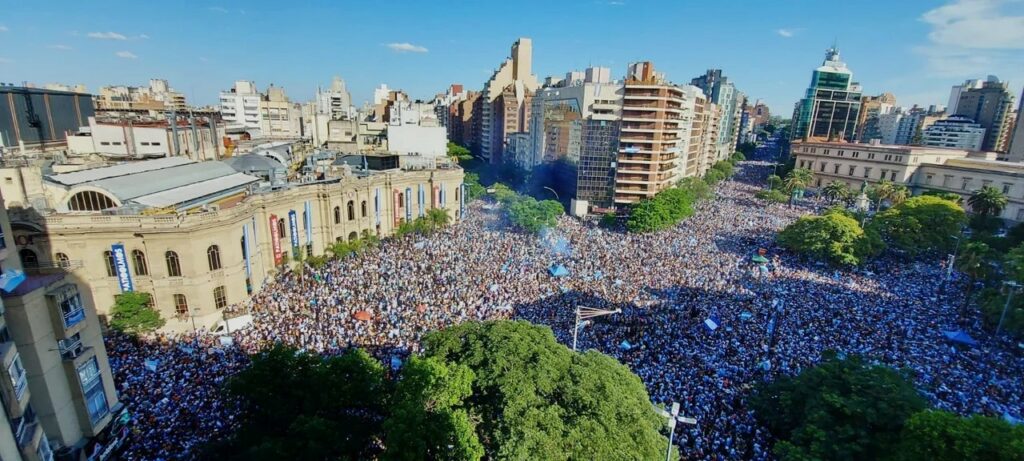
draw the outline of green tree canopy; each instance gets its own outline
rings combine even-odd
[[[832,352],[826,352],[821,363],[805,370],[795,377],[780,377],[773,382],[759,385],[751,399],[751,405],[760,421],[779,439],[774,451],[784,460],[825,460],[846,461],[882,459],[891,454],[890,450],[898,441],[905,419],[926,407],[925,401],[917,392],[905,373],[880,365],[870,365],[857,356],[840,359]]]
[[[472,157],[471,153],[468,149],[453,142],[449,141],[447,145],[447,155],[460,161],[470,160]]]
[[[564,214],[564,209],[560,202],[549,200],[538,201],[531,197],[523,197],[506,205],[507,210],[510,221],[515,225],[529,232],[538,232],[542,229],[556,226],[558,217]]]
[[[671,226],[672,220],[672,212],[669,210],[664,202],[651,199],[644,199],[632,205],[629,218],[627,222],[627,229],[631,232],[638,233],[653,232],[661,230]]]
[[[784,180],[784,186],[787,191],[791,192],[797,190],[806,189],[811,183],[813,179],[813,174],[809,169],[803,168],[795,168],[787,174]]]
[[[1008,202],[1007,197],[999,190],[991,186],[985,186],[971,194],[967,201],[973,212],[985,216],[998,216],[1006,206]]]
[[[823,194],[830,202],[843,201],[847,200],[850,196],[851,192],[848,186],[845,182],[833,181],[832,182],[824,186],[822,190]]]
[[[1015,426],[997,418],[978,415],[967,417],[961,417],[945,411],[927,410],[915,414],[909,418],[902,431],[898,448],[893,451],[892,459],[899,461],[915,461],[919,460],[940,461],[1018,461],[1024,459],[1024,426]]]
[[[912,255],[933,251],[948,251],[953,247],[962,227],[966,221],[966,214],[957,203],[934,196],[923,195],[913,197],[898,205],[876,214],[869,228],[878,232],[887,243]]]
[[[654,413],[643,383],[628,368],[609,357],[594,351],[578,354],[558,343],[549,328],[518,321],[468,322],[427,335],[424,340],[424,356],[450,368],[442,376],[460,374],[452,367],[464,366],[472,370],[472,394],[466,398],[459,386],[439,385],[441,398],[432,407],[452,411],[465,411],[469,421],[459,427],[473,427],[478,441],[483,444],[490,459],[601,460],[605,461],[662,459],[667,441],[659,432],[665,423]],[[431,438],[430,431],[417,431],[408,437]],[[410,446],[431,446],[434,442],[425,440],[421,442],[407,441]],[[473,441],[467,441],[463,447],[474,447]],[[451,379],[461,385],[467,379]]]
[[[785,228],[778,236],[778,242],[783,246],[793,251],[837,265],[858,265],[867,258],[876,255],[881,249],[881,242],[877,237],[864,231],[855,219],[841,213],[831,212],[820,216],[804,216]]]
[[[130,334],[142,334],[154,331],[165,324],[158,311],[152,308],[151,294],[144,292],[126,292],[115,296],[115,303],[111,310],[109,322],[109,327],[120,332]]]
[[[379,436],[389,386],[380,363],[361,350],[352,350],[340,356],[327,358],[278,345],[253,357],[252,363],[228,381],[227,392],[242,405],[241,426],[231,438],[210,444],[204,453],[206,459],[229,460],[278,460],[282,459],[351,460],[372,459],[379,450],[373,442]]]

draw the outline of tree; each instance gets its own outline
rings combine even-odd
[[[484,448],[476,432],[477,423],[470,415],[466,400],[472,395],[474,374],[470,368],[457,363],[449,365],[435,358],[412,357],[403,368],[396,388],[392,412],[384,424],[387,449],[385,459],[399,461],[454,460],[476,461],[484,456]]]
[[[389,384],[385,379],[383,366],[364,351],[356,349],[335,357],[323,357],[284,346],[278,345],[254,356],[251,364],[228,381],[226,388],[229,396],[241,405],[240,428],[228,439],[210,444],[204,452],[204,458],[222,460],[324,459],[341,460],[373,459],[379,451],[374,441],[379,438]]]
[[[780,190],[784,188],[784,182],[780,176],[772,174],[767,177],[767,182],[769,189],[776,190]]]
[[[665,424],[653,410],[643,383],[627,367],[596,351],[575,353],[556,341],[551,329],[519,321],[467,322],[424,337],[424,356],[451,367],[462,365],[473,371],[472,395],[449,407],[465,411],[490,459],[607,460],[663,459],[667,440],[658,432]],[[429,431],[417,431],[407,436],[428,439],[414,445],[431,446]],[[435,406],[444,408],[457,398],[450,398]],[[454,396],[463,394],[446,391],[442,395]]]
[[[558,217],[564,214],[564,209],[559,202],[552,200],[545,200],[539,202],[531,197],[525,197],[506,205],[507,213],[512,224],[532,233],[538,232],[542,229],[556,226]]]
[[[667,207],[664,202],[651,199],[644,199],[632,205],[629,218],[626,225],[629,232],[638,233],[652,232],[661,230],[670,226],[672,222],[672,213]]]
[[[979,415],[968,417],[961,417],[949,412],[937,410],[926,410],[915,414],[906,422],[900,437],[901,441],[891,458],[895,461],[914,461],[919,460],[942,461],[1014,461],[1024,459],[1024,426],[1015,426],[998,418]]]
[[[974,288],[977,282],[986,276],[989,271],[988,261],[990,257],[991,252],[989,248],[985,243],[972,241],[964,244],[955,261],[955,265],[957,269],[965,274],[969,277],[964,303],[962,309],[966,309],[973,293]]]
[[[432,229],[436,230],[448,226],[451,220],[451,217],[448,212],[448,211],[442,208],[434,208],[426,211],[426,219]]]
[[[730,161],[726,160],[721,160],[712,165],[711,169],[716,170],[722,173],[723,179],[731,177],[734,173],[734,166]]]
[[[959,204],[962,202],[962,198],[959,194],[951,192],[940,191],[934,190],[925,190],[921,195],[933,196],[945,199],[953,202]]]
[[[848,197],[850,193],[849,187],[846,183],[838,181],[833,181],[824,187],[822,191],[824,196],[831,202],[841,201],[845,201]]]
[[[600,222],[601,227],[607,228],[609,229],[613,228],[617,225],[618,221],[617,215],[613,212],[609,212],[602,215]]]
[[[709,169],[704,176],[704,180],[707,184],[712,185],[716,184],[720,182],[726,178],[722,171],[717,169]]]
[[[152,301],[150,293],[140,292],[125,292],[115,296],[115,303],[111,310],[109,322],[110,328],[120,332],[134,335],[148,333],[156,330],[165,324],[158,311],[152,308]]]
[[[713,191],[707,183],[696,177],[689,177],[683,179],[678,182],[676,187],[682,190],[689,192],[692,196],[694,200],[702,200],[710,198],[713,196]]]
[[[751,406],[759,420],[780,440],[775,447],[775,452],[782,460],[801,460],[822,459],[846,461],[886,458],[898,441],[904,422],[913,414],[925,408],[926,402],[917,392],[905,371],[900,371],[881,365],[870,365],[858,356],[839,358],[834,352],[826,351],[819,365],[804,370],[796,377],[781,376],[772,382],[758,385],[751,399]]]
[[[876,232],[890,245],[913,256],[926,252],[938,251],[945,252],[952,249],[955,242],[954,236],[958,235],[966,220],[966,216],[962,208],[955,203],[935,196],[923,195],[910,198],[898,205],[876,214],[868,228]]]
[[[789,199],[789,195],[777,189],[772,189],[770,190],[762,190],[755,193],[755,197],[764,200],[771,202],[778,203],[787,203]]]
[[[906,201],[911,195],[909,190],[906,186],[902,185],[896,185],[892,191],[889,195],[888,199],[893,206],[898,205]]]
[[[471,152],[468,149],[453,142],[449,141],[447,144],[447,153],[448,157],[454,158],[458,161],[464,161],[468,160],[472,158]]]
[[[991,186],[985,186],[971,194],[967,201],[972,211],[983,216],[998,216],[1007,205],[1008,201],[1007,197],[999,190]]]
[[[862,241],[870,238],[859,225],[856,220],[838,213],[827,213],[821,216],[809,216],[801,217],[778,234],[778,242],[783,246],[793,251],[837,265],[851,266],[860,264],[866,258],[878,253],[875,249],[880,244]]]
[[[464,173],[464,182],[466,185],[466,194],[465,201],[469,202],[481,197],[486,194],[486,189],[480,182],[480,178],[478,174],[469,172]]]
[[[1018,338],[1024,338],[1024,294],[1018,291],[1013,294],[1007,307],[1007,297],[1011,295],[1005,289],[1001,290],[991,288],[982,291],[979,297],[981,314],[986,325],[995,330],[1001,318],[1003,320],[1002,331],[1007,332]],[[1004,307],[1007,311],[1003,318]]]

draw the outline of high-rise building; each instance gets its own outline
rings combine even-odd
[[[347,89],[345,81],[339,77],[335,75],[330,86],[327,90],[318,89],[316,96],[316,101],[317,113],[329,116],[330,120],[341,120],[353,117],[355,112],[355,108],[352,104],[351,95]]]
[[[861,107],[861,94],[859,84],[852,81],[852,73],[841,59],[839,50],[833,46],[827,50],[824,62],[812,74],[811,82],[804,97],[796,105],[793,117],[792,139],[837,139],[851,142],[855,140],[857,124]]]
[[[630,65],[625,80],[614,199],[615,205],[627,205],[652,196],[674,184],[678,179],[677,165],[680,160],[681,129],[684,98],[684,91],[666,80],[662,74],[655,72],[652,62],[639,62]]]
[[[1010,93],[1006,82],[1000,82],[996,76],[989,76],[987,80],[983,82],[980,88],[967,88],[962,91],[956,106],[956,110],[950,114],[972,119],[986,129],[985,141],[982,146],[982,150],[1003,153],[1007,153],[1014,119],[1013,113],[1014,107],[1014,96]]]
[[[303,132],[301,112],[300,108],[289,100],[283,88],[271,85],[265,94],[260,93],[252,81],[236,81],[231,90],[220,93],[221,114],[227,130],[243,130],[258,134],[259,137],[284,139],[301,137]]]
[[[5,461],[53,460],[56,453],[62,459],[81,459],[104,450],[94,438],[104,434],[120,407],[98,320],[88,291],[80,291],[75,278],[67,272],[74,263],[58,254],[58,264],[47,265],[40,263],[39,256],[29,250],[17,251],[6,207],[0,198],[0,290],[0,358],[4,362],[0,374],[0,409],[7,424],[0,424],[0,457]],[[111,435],[107,443],[118,436]]]
[[[532,74],[532,41],[528,38],[520,38],[512,46],[510,56],[494,72],[484,86],[481,98],[480,124],[479,131],[479,152],[481,157],[493,164],[502,162],[502,152],[507,135],[517,131],[507,131],[513,120],[520,119],[525,109],[520,105],[526,102],[526,98],[539,88],[537,77]],[[512,94],[501,103],[496,104],[497,100],[510,93]],[[503,111],[507,110],[511,112],[506,115]]]
[[[947,106],[947,110],[951,115],[956,113],[961,95],[966,91],[970,89],[980,89],[982,86],[983,80],[977,79],[970,79],[972,80],[967,80],[962,84],[953,86],[951,90],[950,97]]]
[[[750,114],[752,121],[752,129],[756,132],[762,129],[770,121],[771,115],[770,111],[767,105],[758,100],[750,109]]]
[[[891,113],[896,107],[896,97],[891,93],[884,93],[877,96],[863,96],[860,113],[858,118],[856,140],[863,143],[869,142],[872,139],[880,139],[881,137],[879,126],[879,116]]]
[[[1008,153],[1007,160],[1013,162],[1024,162],[1024,94],[1022,94],[1019,107],[1017,113],[1017,118],[1015,123],[1015,127]]]
[[[723,74],[721,69],[709,69],[705,74],[691,80],[691,84],[702,89],[707,98],[718,106],[722,112],[721,120],[718,128],[715,155],[718,160],[724,159],[733,153],[737,145],[741,117],[741,107],[745,98]]]
[[[478,148],[478,135],[476,128],[479,121],[478,113],[474,112],[481,94],[475,91],[468,91],[465,98],[454,102],[450,107],[449,123],[447,127],[449,139],[453,142],[467,148],[472,152],[476,152]]]
[[[680,135],[681,141],[680,150],[683,160],[677,166],[678,177],[694,177],[703,175],[700,166],[702,162],[701,158],[706,154],[703,143],[705,116],[704,112],[708,101],[702,90],[694,85],[682,85],[684,102],[681,117]]]
[[[985,128],[968,118],[956,116],[951,117],[937,121],[930,126],[923,130],[921,146],[944,147],[977,151],[982,149],[985,132]]]
[[[261,128],[260,105],[261,95],[256,87],[255,83],[251,81],[236,81],[230,91],[220,92],[220,105],[222,118],[228,129],[257,129]]]

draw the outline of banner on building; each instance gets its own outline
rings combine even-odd
[[[247,279],[251,277],[250,252],[251,254],[250,245],[250,239],[249,224],[243,224],[243,243],[242,241],[243,254]]]
[[[405,194],[404,197],[405,201],[404,205],[405,205],[406,222],[412,222],[412,209],[411,205],[412,201],[411,202],[412,189],[407,187],[405,190]]]
[[[300,256],[300,250],[298,232],[297,214],[294,210],[290,210],[288,214],[290,235],[290,239],[292,248],[292,254],[293,258],[298,259]]]
[[[465,216],[465,197],[467,188],[465,183],[460,184],[460,193],[458,193],[459,205],[459,218],[464,220]]]
[[[280,243],[280,237],[278,219],[275,215],[270,215],[270,232],[274,257],[274,261],[275,265],[280,265],[282,262],[282,249]]]
[[[423,217],[425,214],[425,192],[424,188],[421,183],[418,187],[418,217]]]
[[[379,187],[375,189],[374,204],[376,223],[375,221],[376,226],[380,226],[381,222],[380,217],[380,189]]]
[[[306,244],[311,247],[313,242],[312,231],[313,226],[312,223],[312,215],[311,202],[307,200],[304,204],[305,210],[304,218],[305,222],[306,236]]]
[[[114,266],[119,285],[122,292],[133,292],[133,284],[130,272],[127,255],[123,244],[115,244],[111,246],[114,263]]]

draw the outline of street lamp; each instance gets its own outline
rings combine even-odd
[[[577,306],[575,313],[575,320],[573,334],[573,339],[572,348],[574,352],[577,350],[577,343],[578,333],[583,320],[585,320],[608,315],[621,313],[621,309],[610,310],[593,308],[581,306]]]
[[[696,418],[679,416],[680,404],[674,401],[671,406],[671,412],[656,406],[654,406],[654,410],[661,416],[668,419],[669,423],[670,433],[668,440],[668,444],[666,452],[666,461],[670,461],[672,443],[673,441],[674,432],[677,422],[692,425],[696,425]]]
[[[951,280],[953,269],[958,252],[959,247],[962,240],[961,236],[950,236],[955,239],[956,239],[956,243],[954,253],[950,255],[949,259],[949,263],[947,268],[946,281]]]
[[[552,192],[555,195],[556,199],[556,200],[560,201],[560,199],[556,191],[553,189],[549,187],[544,186],[543,188],[548,190]]]
[[[997,325],[997,329],[995,335],[997,339],[1000,334],[1001,329],[1005,319],[1006,314],[1012,298],[1014,292],[1020,289],[1021,285],[1013,281],[1004,281],[1003,285],[1009,287],[1007,295],[1007,299],[999,321]]]

